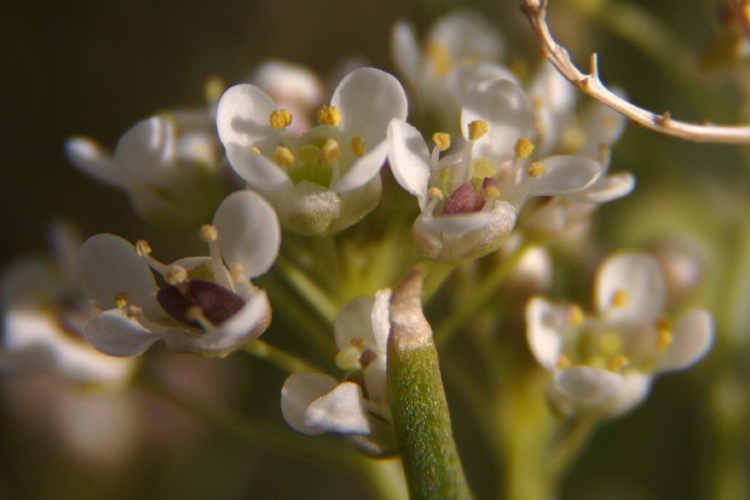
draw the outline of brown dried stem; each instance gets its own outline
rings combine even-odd
[[[549,60],[564,77],[585,94],[599,101],[630,119],[634,123],[658,132],[685,140],[701,142],[730,143],[750,143],[750,126],[720,126],[707,123],[697,124],[684,122],[673,119],[669,112],[657,114],[639,107],[619,97],[607,88],[601,81],[598,74],[597,55],[591,54],[589,74],[579,70],[573,62],[567,49],[555,41],[550,32],[546,19],[547,0],[523,0],[522,10],[527,17],[542,48],[543,55]],[[735,3],[741,4],[746,11],[748,4],[747,0],[731,0]]]

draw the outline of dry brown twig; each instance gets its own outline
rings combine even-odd
[[[582,92],[599,101],[630,119],[634,123],[658,132],[685,140],[701,142],[730,143],[750,143],[750,126],[719,126],[708,123],[696,124],[673,120],[668,112],[659,115],[639,107],[619,97],[611,91],[601,82],[598,73],[597,54],[592,54],[590,60],[590,69],[588,74],[581,72],[572,61],[569,52],[552,37],[546,21],[547,0],[523,0],[522,10],[527,17],[542,48],[543,55],[553,64],[562,75]],[[747,0],[731,0],[739,5],[747,6]]]
[[[726,0],[729,6],[736,17],[746,37],[750,38],[750,0]]]

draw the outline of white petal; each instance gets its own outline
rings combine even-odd
[[[478,231],[488,226],[492,221],[494,216],[492,211],[480,211],[469,213],[434,217],[424,217],[423,221],[425,226],[435,231],[453,233],[462,233]]]
[[[541,124],[542,142],[536,151],[537,155],[545,154],[558,140],[574,109],[577,93],[575,89],[557,70],[552,64],[545,60],[540,70],[529,89],[528,95],[534,102]]]
[[[555,370],[559,360],[563,346],[562,331],[564,327],[554,307],[541,297],[535,297],[530,300],[526,307],[527,341],[532,352],[539,363],[546,369],[551,372]]]
[[[652,378],[645,374],[635,371],[629,371],[624,374],[625,384],[619,392],[614,397],[607,401],[603,410],[605,415],[612,417],[618,416],[630,410],[645,400],[650,391]]]
[[[390,331],[390,302],[393,292],[389,289],[384,289],[377,292],[375,298],[375,302],[372,309],[372,326],[377,346],[381,349],[382,352],[387,352],[387,344]]]
[[[255,188],[264,191],[280,191],[291,188],[292,183],[288,175],[283,169],[268,158],[236,143],[228,143],[225,147],[227,156],[233,169],[243,180]]]
[[[364,296],[360,296],[345,304],[339,311],[334,320],[334,335],[337,347],[341,350],[351,347],[351,341],[357,338],[362,338],[371,343],[376,345],[376,339],[373,329],[372,316],[376,298]]]
[[[526,198],[537,196],[557,196],[570,194],[578,192],[592,185],[598,178],[604,169],[599,162],[588,158],[577,156],[552,156],[541,161],[548,172],[527,181],[532,184]]]
[[[428,147],[421,134],[416,128],[402,120],[393,119],[388,126],[388,139],[389,149],[388,153],[391,171],[401,187],[414,196],[418,197],[421,203],[427,204],[428,184],[430,173],[430,153]]]
[[[364,369],[365,388],[366,386],[369,401],[377,404],[384,408],[389,408],[387,378],[387,356],[378,356]]]
[[[349,166],[344,175],[335,183],[330,188],[339,193],[345,193],[359,188],[370,182],[373,178],[379,174],[381,168],[385,162],[388,149],[388,142],[383,140],[372,149]]]
[[[277,110],[277,106],[265,92],[250,84],[240,84],[227,89],[218,103],[216,119],[218,132],[221,142],[227,147],[231,144],[236,144],[245,149],[252,147],[256,147],[265,152],[274,149],[280,142],[280,132],[270,126],[269,119],[272,112]]]
[[[257,86],[282,105],[309,106],[319,105],[323,92],[322,85],[317,75],[309,69],[301,65],[275,60],[271,60],[260,65],[249,79],[250,83]],[[293,116],[292,125],[298,117]]]
[[[583,192],[575,196],[574,200],[580,200],[585,202],[602,203],[622,197],[630,193],[635,188],[635,179],[633,175],[629,173],[622,173],[599,178],[597,182]]]
[[[347,75],[339,85],[332,96],[331,105],[339,109],[341,116],[341,121],[338,126],[342,135],[350,138],[356,135],[361,135],[366,146],[371,147],[385,139],[388,124],[392,118],[406,119],[408,106],[404,89],[395,77],[383,71],[373,68],[360,68]]]
[[[218,244],[222,255],[230,270],[238,264],[243,266],[244,275],[248,278],[254,278],[267,272],[275,261],[278,254],[281,238],[279,222],[276,213],[268,202],[255,192],[244,190],[232,194],[226,198],[217,209],[213,222],[218,232]]]
[[[413,26],[409,22],[402,20],[398,20],[394,25],[391,35],[391,53],[393,62],[398,70],[412,87],[418,86],[421,63],[421,57],[419,45]]]
[[[142,353],[158,340],[159,336],[142,327],[135,319],[127,317],[121,309],[114,309],[109,311],[105,311],[86,325],[85,332],[86,339],[95,347],[105,354],[123,357],[138,355]]]
[[[365,407],[361,388],[358,384],[351,382],[345,382],[340,384],[331,392],[317,399],[310,404],[305,413],[305,424],[307,428],[339,433],[369,434],[371,430],[368,413]]]
[[[317,429],[308,428],[305,424],[305,413],[309,405],[318,398],[332,391],[339,384],[336,380],[327,375],[319,373],[296,373],[287,378],[281,392],[281,409],[283,417],[289,426],[298,432],[310,435],[319,435],[325,432],[325,429]]]
[[[504,43],[497,29],[484,18],[476,13],[468,11],[458,11],[444,17],[433,26],[428,35],[428,43],[439,45],[446,50],[450,51],[450,55],[453,62],[498,60],[504,48]]]
[[[98,351],[85,342],[83,338],[76,338],[71,332],[63,331],[61,324],[50,316],[27,310],[11,310],[6,313],[4,322],[3,345],[0,357],[4,366],[14,371],[38,371],[51,373],[74,383],[103,385],[118,384],[125,382],[133,371],[134,365],[126,360],[110,357]]]
[[[714,330],[712,317],[707,311],[699,310],[693,310],[683,315],[678,321],[672,333],[673,341],[662,354],[657,365],[658,371],[667,371],[684,369],[697,362],[705,356],[711,348],[714,340]]]
[[[128,184],[120,171],[116,167],[114,160],[110,154],[102,149],[98,144],[88,138],[80,137],[75,137],[65,142],[65,151],[68,158],[71,163],[86,174],[99,181],[117,187],[123,187]]]
[[[462,105],[466,102],[470,95],[476,88],[478,84],[486,80],[501,79],[508,80],[520,85],[516,76],[507,68],[498,64],[485,62],[483,63],[468,65],[460,65],[452,72],[450,82],[450,87],[458,102]]]
[[[56,299],[56,295],[66,293],[68,287],[55,274],[55,266],[49,259],[38,256],[28,255],[13,263],[8,269],[4,270],[0,284],[0,301],[4,307],[9,308],[15,306],[33,306],[37,301],[44,300],[52,302]]]
[[[475,143],[475,156],[482,156],[487,157],[498,163],[513,157],[516,143],[520,138],[531,138],[534,121],[534,117],[530,100],[522,88],[517,84],[508,80],[487,80],[478,84],[475,90],[468,96],[461,114],[461,121],[462,133],[467,137],[469,123],[476,120],[484,120],[489,126],[488,132]]]
[[[120,138],[114,151],[114,162],[123,175],[122,180],[132,186],[150,181],[157,175],[160,168],[164,168],[172,161],[174,153],[174,131],[171,121],[163,117],[156,116],[137,123]]]
[[[587,366],[580,366],[559,371],[554,378],[559,389],[568,397],[580,404],[588,405],[598,403],[608,398],[618,395],[626,386],[626,382],[623,376],[609,371]]]
[[[662,314],[664,308],[665,294],[665,285],[661,269],[657,261],[648,255],[635,253],[619,253],[605,260],[601,265],[597,274],[595,292],[597,308],[600,313],[606,313],[609,321],[615,322],[620,321],[640,323],[649,323],[659,318]],[[616,308],[613,303],[616,294],[624,294],[624,303]]]
[[[152,272],[144,260],[138,256],[133,245],[118,236],[107,234],[98,234],[88,239],[79,250],[76,262],[76,274],[83,290],[97,308],[104,310],[112,309],[118,306],[115,299],[116,295],[125,293],[130,304],[143,308],[147,316],[154,318],[164,315],[155,298],[157,287]]]

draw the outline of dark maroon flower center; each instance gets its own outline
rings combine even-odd
[[[462,184],[449,196],[441,212],[441,215],[450,215],[476,212],[481,210],[485,204],[485,190],[491,186],[497,186],[497,182],[492,177],[488,177],[483,180],[478,190],[471,182]]]
[[[157,292],[156,298],[161,307],[172,317],[183,324],[200,328],[199,324],[191,319],[188,311],[194,308],[198,308],[206,319],[214,325],[224,322],[240,310],[245,304],[244,300],[237,294],[215,283],[201,280],[193,280],[177,285],[166,286]]]

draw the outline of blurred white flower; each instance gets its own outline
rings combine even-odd
[[[708,311],[692,310],[682,315],[674,324],[664,317],[665,283],[657,261],[650,256],[634,253],[621,253],[607,259],[598,270],[595,294],[597,313],[586,316],[579,306],[555,306],[542,297],[533,298],[527,305],[527,338],[532,352],[540,364],[554,375],[548,396],[551,404],[556,410],[568,415],[590,411],[612,416],[626,412],[644,400],[649,391],[652,379],[657,373],[687,368],[702,358],[710,349],[714,336],[712,319]]]
[[[104,312],[86,325],[86,336],[91,343],[103,352],[116,356],[130,356],[142,353],[156,341],[162,338],[174,351],[223,356],[262,334],[270,323],[271,309],[266,293],[252,284],[249,280],[265,273],[275,263],[280,243],[280,230],[276,216],[270,205],[257,194],[249,191],[240,191],[228,196],[218,208],[211,225],[204,225],[200,233],[210,250],[210,257],[190,257],[165,265],[151,258],[149,245],[143,241],[134,246],[118,236],[103,234],[94,236],[84,243],[77,256],[77,275],[83,289],[96,307]],[[166,286],[158,285],[151,270],[161,275]]]
[[[421,214],[415,222],[412,231],[419,250],[428,257],[442,261],[459,261],[480,257],[497,249],[514,227],[519,209],[529,198],[577,193],[591,186],[598,178],[603,169],[602,165],[593,159],[577,156],[554,156],[533,163],[528,160],[533,148],[532,142],[534,118],[530,101],[521,87],[508,79],[484,80],[469,95],[460,115],[464,141],[457,151],[441,156],[450,146],[450,138],[445,134],[434,134],[433,139],[436,144],[431,153],[419,130],[402,120],[394,119],[388,129],[390,167],[400,185],[419,200]]]
[[[335,318],[334,329],[336,343],[340,351],[336,361],[340,368],[347,371],[346,380],[341,383],[329,375],[318,373],[297,373],[290,376],[282,388],[281,408],[285,421],[296,431],[310,435],[318,435],[329,432],[351,435],[350,442],[360,450],[377,455],[391,452],[391,443],[383,440],[389,433],[387,423],[391,420],[386,381],[387,342],[390,329],[389,310],[391,290],[385,289],[378,292],[375,297],[359,297],[343,307]]]
[[[345,77],[334,92],[330,107],[323,107],[317,115],[320,125],[295,138],[287,129],[294,121],[294,115],[287,109],[282,108],[260,89],[250,84],[240,84],[228,89],[220,100],[217,115],[218,132],[230,163],[239,176],[268,200],[277,211],[283,228],[311,236],[329,235],[352,225],[374,209],[380,199],[381,187],[379,172],[386,159],[386,127],[391,118],[405,119],[407,112],[407,100],[403,89],[394,76],[373,68],[359,68]]]
[[[73,229],[63,224],[56,224],[51,231],[54,258],[28,257],[15,263],[6,270],[0,282],[0,298],[2,302],[3,324],[2,343],[0,347],[0,368],[12,372],[33,373],[46,373],[59,380],[88,388],[121,386],[127,383],[135,369],[135,360],[125,360],[104,355],[87,343],[83,336],[84,325],[97,314],[81,294],[74,277],[74,256],[81,242]]]
[[[217,174],[218,166],[222,158],[221,146],[216,135],[213,109],[207,108],[194,111],[173,111],[138,122],[119,139],[112,155],[92,140],[84,137],[75,137],[66,142],[65,147],[68,158],[79,169],[94,179],[124,191],[129,197],[136,214],[151,224],[169,229],[196,227],[209,220],[222,197]]]

